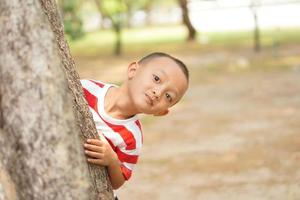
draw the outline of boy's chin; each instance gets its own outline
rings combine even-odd
[[[154,115],[155,113],[148,110],[143,110],[142,113],[148,115]]]
[[[143,107],[139,110],[141,110],[141,113],[148,115],[153,115],[156,113],[152,111],[154,110],[152,110],[148,107],[144,106],[146,107]]]
[[[139,102],[139,104],[137,104],[139,109],[138,109],[140,113],[146,114],[149,115],[155,114],[154,113],[152,109],[151,105],[148,104],[144,102]]]

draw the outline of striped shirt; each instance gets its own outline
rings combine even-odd
[[[85,97],[87,101],[91,112],[93,116],[94,121],[99,134],[103,134],[113,149],[116,153],[121,163],[121,170],[125,179],[127,180],[131,177],[133,168],[137,162],[138,158],[142,145],[143,136],[142,135],[141,125],[139,120],[137,116],[132,117],[124,120],[116,119],[112,117],[107,114],[104,108],[104,104],[105,96],[107,92],[110,87],[116,87],[114,85],[92,80],[81,80]]]

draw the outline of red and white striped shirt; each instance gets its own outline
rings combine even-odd
[[[99,134],[103,134],[107,140],[110,144],[112,148],[116,153],[121,163],[121,170],[125,179],[127,180],[131,177],[132,171],[134,167],[137,162],[140,151],[142,146],[143,138],[140,121],[136,115],[128,119],[123,120],[119,119],[115,119],[107,114],[104,108],[104,102],[105,96],[109,88],[114,86],[114,85],[92,80],[81,80],[85,97],[89,105],[90,110],[92,113],[95,124]]]

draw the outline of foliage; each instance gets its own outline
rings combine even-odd
[[[70,39],[74,40],[78,39],[84,35],[83,27],[83,23],[82,20],[79,15],[79,11],[81,2],[80,0],[59,0],[59,5],[60,9],[63,19],[65,32]]]

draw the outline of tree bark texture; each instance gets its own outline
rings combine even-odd
[[[106,171],[102,168],[86,164],[82,146],[82,140],[88,137],[96,137],[97,135],[94,123],[83,96],[82,89],[79,81],[79,77],[74,68],[74,62],[70,54],[67,43],[64,38],[63,26],[54,0],[2,0],[0,6],[0,131],[0,199],[39,199],[43,200],[52,199],[112,199],[112,190],[107,177]]]
[[[51,28],[55,35],[60,55],[67,79],[69,87],[73,95],[73,103],[75,115],[77,123],[81,130],[81,134],[80,134],[82,143],[87,138],[98,138],[97,131],[93,120],[92,115],[89,110],[87,103],[84,97],[82,87],[79,81],[79,76],[75,69],[75,64],[70,52],[68,44],[64,36],[64,30],[63,26],[62,21],[59,16],[59,12],[55,0],[40,0],[42,7],[50,22]],[[107,172],[105,168],[89,164],[89,172],[93,181],[93,187],[96,192],[99,199],[112,199],[113,197],[112,189],[111,185],[109,181]]]
[[[187,0],[178,0],[179,2],[179,4],[181,8],[182,14],[182,18],[183,24],[187,27],[188,31],[188,36],[187,40],[190,41],[192,41],[196,39],[196,35],[197,31],[196,30],[192,24],[189,17],[188,3]]]

